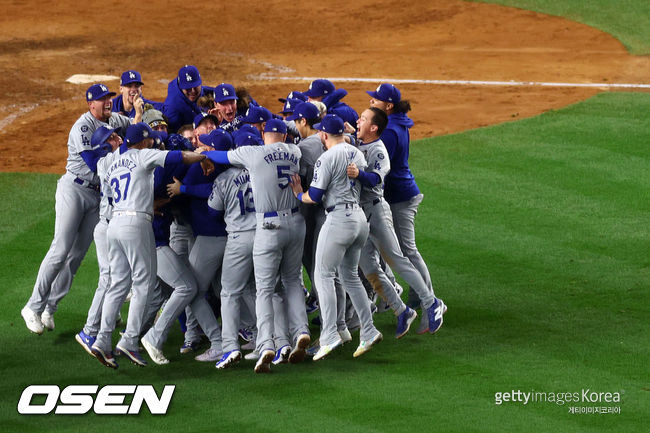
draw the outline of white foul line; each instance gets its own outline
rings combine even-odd
[[[594,88],[635,88],[650,89],[650,84],[622,83],[577,83],[555,82],[515,81],[488,81],[466,80],[429,80],[407,79],[371,78],[335,77],[329,77],[328,80],[335,82],[358,82],[377,83],[386,82],[398,84],[424,84],[447,85],[491,86],[508,86],[571,87]],[[263,80],[302,81],[312,81],[324,77],[275,77],[262,75],[254,77]]]

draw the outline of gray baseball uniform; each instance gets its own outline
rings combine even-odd
[[[224,212],[224,218],[228,234],[223,261],[223,268],[221,280],[221,309],[223,349],[224,353],[240,349],[238,341],[238,332],[240,321],[240,306],[248,286],[253,283],[253,249],[255,234],[255,229],[257,224],[249,171],[245,169],[237,168],[230,168],[218,176],[213,183],[213,189],[207,203],[213,209]]]
[[[107,177],[111,183],[114,211],[107,230],[111,276],[111,285],[105,296],[102,312],[101,327],[94,345],[109,353],[111,347],[111,335],[115,326],[115,317],[131,287],[133,293],[130,303],[126,330],[117,346],[130,351],[138,351],[139,345],[138,341],[149,294],[155,283],[157,269],[154,234],[152,229],[154,170],[156,166],[164,166],[166,156],[170,152],[151,149],[128,149],[123,153],[116,155],[107,170]]]
[[[337,297],[335,292],[334,279],[337,272],[352,302],[361,322],[360,336],[362,340],[369,341],[380,332],[374,327],[369,300],[358,275],[357,269],[361,250],[368,236],[368,225],[364,214],[359,205],[361,185],[358,181],[350,180],[347,175],[347,165],[354,163],[361,169],[366,168],[366,162],[361,152],[356,148],[344,142],[332,147],[321,155],[316,164],[311,186],[326,191],[323,202],[328,215],[321,229],[316,249],[315,277],[318,287],[322,321],[320,341],[321,346],[334,344],[340,339],[337,329]]]
[[[26,305],[39,315],[47,308],[52,313],[56,310],[58,302],[69,292],[72,281],[92,241],[94,228],[99,218],[98,207],[100,198],[99,193],[99,178],[90,169],[80,155],[82,151],[94,150],[91,144],[91,138],[96,129],[102,126],[118,129],[118,133],[123,134],[130,122],[128,118],[114,112],[106,123],[99,120],[87,111],[73,125],[69,134],[66,173],[58,180],[55,198],[55,223],[54,238],[48,251],[41,264],[32,294]]]
[[[363,188],[360,201],[370,226],[370,234],[360,261],[360,266],[364,274],[375,290],[390,306],[397,316],[407,308],[396,292],[394,287],[380,266],[377,249],[389,266],[400,275],[416,292],[427,309],[434,301],[433,293],[409,259],[403,255],[394,229],[390,207],[383,198],[383,180],[390,169],[390,164],[387,151],[382,141],[379,139],[369,143],[361,143],[359,148],[363,153],[368,164],[368,172],[377,173],[381,179],[380,183],[371,188]]]
[[[309,334],[300,275],[305,229],[304,219],[298,211],[298,204],[289,185],[291,176],[299,172],[300,149],[295,145],[280,142],[261,146],[245,146],[228,152],[228,159],[232,165],[248,168],[254,196],[257,222],[253,249],[254,267],[257,294],[256,301],[256,310],[258,333],[256,348],[260,354],[266,349],[276,351],[272,338],[274,326],[272,298],[279,275],[286,294],[288,313],[289,331],[294,342],[300,334]]]

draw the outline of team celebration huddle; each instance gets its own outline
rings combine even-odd
[[[318,362],[340,346],[353,340],[352,333],[359,329],[359,343],[353,357],[364,355],[385,337],[374,325],[373,314],[390,310],[395,316],[395,338],[405,336],[420,313],[418,335],[440,330],[447,307],[434,292],[431,276],[415,242],[415,215],[423,198],[408,165],[411,121],[407,114],[411,107],[394,85],[385,82],[369,92],[370,106],[359,113],[341,101],[348,93],[325,79],[314,80],[306,91],[295,90],[279,100],[283,105],[278,115],[259,105],[247,91],[227,83],[205,87],[197,67],[186,64],[170,82],[164,103],[145,99],[141,73],[131,70],[122,73],[118,95],[102,84],[93,84],[86,90],[87,111],[74,123],[69,134],[66,172],[56,183],[54,238],[38,272],[33,292],[21,313],[28,329],[36,335],[55,328],[54,316],[93,240],[99,267],[99,281],[84,326],[74,338],[86,352],[107,367],[117,369],[119,355],[142,367],[147,365],[143,350],[155,364],[167,364],[165,340],[178,320],[184,333],[183,354],[195,353],[195,361],[215,362],[217,369],[230,368],[248,359],[257,374],[270,372],[272,365],[302,362],[307,356]],[[395,273],[410,287],[405,304]],[[113,331],[121,329],[118,343],[113,348]],[[122,320],[120,309],[129,302],[126,320]],[[310,322],[321,334],[311,335]]]

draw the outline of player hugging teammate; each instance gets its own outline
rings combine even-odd
[[[306,92],[291,91],[279,116],[261,106],[246,91],[225,83],[208,88],[194,65],[184,65],[170,83],[164,104],[142,98],[142,74],[131,69],[122,74],[119,98],[103,84],[92,84],[85,93],[88,109],[70,129],[66,172],[57,183],[55,237],[42,263],[31,297],[21,312],[28,330],[37,334],[54,329],[54,314],[95,235],[100,277],[84,328],[74,337],[86,352],[110,368],[118,368],[117,355],[123,355],[139,367],[147,365],[139,343],[157,365],[171,362],[162,352],[172,325],[178,318],[186,338],[180,354],[195,352],[207,337],[211,345],[195,360],[215,362],[218,369],[232,368],[243,359],[253,360],[255,373],[271,372],[271,365],[301,362],[310,354],[316,362],[352,339],[352,331],[361,331],[354,358],[366,353],[384,338],[373,322],[377,294],[396,315],[396,339],[406,336],[421,307],[420,333],[435,333],[442,325],[447,306],[434,293],[429,271],[415,244],[415,215],[423,197],[408,166],[411,120],[407,115],[410,105],[395,86],[385,82],[371,92],[370,106],[360,114],[340,100],[348,93],[324,79],[313,81]],[[120,319],[119,311],[131,292],[126,326],[114,352],[111,335]],[[396,271],[411,287],[409,307],[402,300],[392,272]],[[306,310],[319,312],[311,323],[321,327],[319,339],[312,338]],[[311,294],[303,287],[303,267],[311,282]]]

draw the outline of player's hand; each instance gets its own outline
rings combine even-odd
[[[169,198],[177,196],[181,194],[181,190],[180,189],[182,185],[182,184],[175,176],[174,178],[174,182],[170,184],[167,185],[167,190]]]
[[[213,173],[215,169],[215,165],[212,161],[208,159],[204,159],[204,160],[200,162],[203,172],[205,176],[208,176]]]
[[[213,115],[218,118],[219,124],[223,121],[223,117],[221,113],[216,106],[216,103],[215,106],[207,112],[208,114]]]
[[[359,174],[359,170],[355,163],[350,163],[347,167],[347,174],[349,178],[355,179],[357,178]]]
[[[303,190],[301,183],[301,179],[299,175],[300,174],[294,174],[291,176],[291,180],[290,185],[295,195],[304,191]]]
[[[202,153],[207,151],[211,151],[216,150],[210,146],[202,144],[200,146],[196,147],[194,151],[198,153]]]
[[[352,134],[356,132],[356,130],[349,122],[345,122],[344,125],[344,132],[348,134]]]

